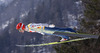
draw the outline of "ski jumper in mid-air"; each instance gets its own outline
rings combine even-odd
[[[54,24],[50,24],[49,26],[49,24],[41,23],[31,23],[25,26],[23,23],[18,23],[16,27],[17,30],[19,30],[19,32],[24,33],[24,31],[31,32],[35,32],[39,33],[43,35],[54,35],[53,33],[56,32],[72,32],[76,33],[76,31],[70,28],[59,28],[55,27],[55,25]],[[62,38],[60,41],[65,41],[70,39],[70,37],[62,35],[55,35],[58,36]]]

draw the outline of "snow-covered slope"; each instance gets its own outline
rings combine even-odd
[[[0,0],[0,5],[4,4],[3,5],[5,6],[4,10],[3,8],[1,13],[0,11],[0,33],[3,38],[4,39],[0,39],[0,41],[4,40],[4,43],[0,42],[2,46],[3,45],[6,47],[1,46],[2,50],[0,50],[0,53],[26,53],[24,52],[29,53],[55,53],[55,50],[51,47],[53,46],[44,46],[40,47],[26,48],[21,48],[14,46],[17,44],[36,44],[50,42],[54,41],[58,41],[58,37],[52,36],[42,36],[41,34],[33,33],[29,33],[25,32],[24,34],[19,33],[16,29],[16,27],[15,29],[17,23],[22,22],[26,25],[27,24],[31,22],[46,23],[50,23],[54,24],[59,27],[78,27],[79,23],[77,20],[82,16],[82,12],[81,3],[83,3],[79,0],[74,1],[72,0],[65,0],[67,1],[63,0]],[[5,40],[9,40],[9,45],[8,42],[8,41]],[[5,45],[3,44],[7,44],[8,45]],[[3,37],[4,36],[6,37]]]

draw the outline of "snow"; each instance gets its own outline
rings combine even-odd
[[[44,50],[41,50],[39,49],[39,51],[36,52],[41,53]],[[38,47],[39,48],[39,47]]]
[[[0,29],[4,29],[10,24],[8,23],[12,23],[14,20],[14,18],[10,18],[12,19],[5,21],[7,22],[2,23],[2,26],[1,24]]]
[[[7,5],[13,1],[14,0],[0,0],[0,5],[3,4]]]
[[[100,22],[100,18],[99,20],[96,21],[99,22]]]
[[[78,4],[76,5],[78,5],[82,3],[82,1],[81,0],[74,3]]]
[[[21,13],[20,18],[22,18],[28,15],[29,11],[24,11],[26,12]]]
[[[14,17],[13,17],[9,20],[10,22],[8,23],[12,23],[14,21]]]
[[[10,21],[6,21],[3,25],[2,23],[2,29],[4,29],[8,26],[9,22]]]
[[[0,0],[2,2],[7,2],[4,0]]]
[[[35,41],[36,39],[34,36],[33,40]]]
[[[13,5],[16,6],[18,5],[18,2],[17,2]]]
[[[79,24],[78,19],[83,18],[83,13],[79,13],[82,12],[81,7],[78,6],[81,6],[82,2],[81,0],[80,0],[76,2],[75,1],[75,6],[78,7],[76,8],[80,10],[78,12],[77,10],[77,15],[76,15],[72,13],[71,14],[69,10],[66,14],[68,15],[66,16],[68,18],[68,22],[64,23],[67,24],[65,25],[71,28],[78,28]],[[65,17],[62,18],[64,21]]]
[[[77,20],[76,19],[77,17],[73,14],[68,13],[68,20],[70,21],[68,21],[70,26],[74,26],[72,27],[77,26]],[[67,26],[68,24],[68,23],[66,24]]]
[[[13,49],[11,52],[12,53],[14,53]]]

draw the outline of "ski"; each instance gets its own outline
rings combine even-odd
[[[56,32],[56,34],[60,34],[65,36],[74,37],[85,37],[83,38],[87,37],[94,38],[94,39],[98,39],[99,35],[90,34],[80,33],[76,33],[64,32]]]
[[[55,42],[47,43],[40,44],[32,45],[34,44],[30,45],[17,45],[15,46],[22,47],[31,47],[40,46],[51,45],[64,43],[69,42],[78,41],[87,39],[91,39],[89,38],[77,38],[79,39],[74,39],[66,41],[59,42]]]

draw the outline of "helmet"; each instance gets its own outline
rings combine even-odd
[[[22,30],[26,29],[25,28],[25,25],[22,23],[18,23],[16,27],[17,30],[21,29]]]

